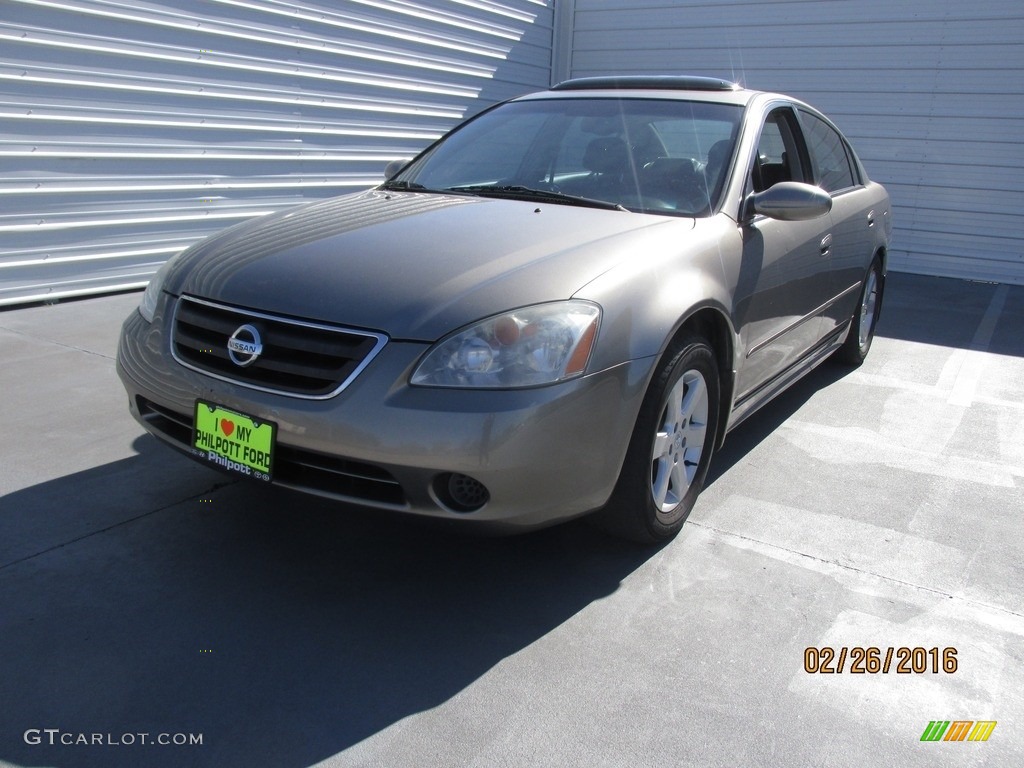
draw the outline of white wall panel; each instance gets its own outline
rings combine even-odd
[[[415,153],[458,121],[499,100],[550,84],[553,0],[92,0],[0,0],[0,305],[144,285],[160,263],[189,244],[228,225],[308,200],[364,188],[380,181],[387,160]]]
[[[571,51],[567,68],[571,75],[684,73],[731,78],[754,88],[782,91],[804,99],[827,112],[853,141],[871,176],[888,186],[894,202],[895,233],[890,264],[900,270],[1024,284],[1024,229],[1019,222],[1024,203],[1024,5],[1020,0],[771,0],[572,0],[570,33],[563,42]]]
[[[891,262],[898,269],[1024,283],[1024,236],[1018,220],[1024,203],[1024,6],[1017,0],[767,0],[295,0],[0,0],[0,305],[144,284],[166,257],[221,227],[307,200],[376,184],[387,159],[411,154],[463,117],[499,100],[568,76],[619,73],[685,72],[734,78],[754,87],[792,92],[827,111],[853,140],[872,176],[888,185],[895,204],[896,230]]]

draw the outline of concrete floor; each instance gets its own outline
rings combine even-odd
[[[875,348],[860,370],[826,365],[732,435],[713,465],[710,484],[678,539],[656,550],[621,546],[580,522],[517,538],[486,539],[233,481],[162,447],[131,420],[113,362],[118,327],[140,298],[131,294],[0,312],[0,766],[526,766],[1024,766],[1024,589],[1024,288],[893,274]],[[868,674],[805,672],[805,648],[956,648],[956,672],[895,673]],[[921,742],[933,720],[997,721],[988,742]],[[201,734],[201,746],[144,744],[142,734]]]

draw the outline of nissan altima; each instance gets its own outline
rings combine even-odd
[[[606,530],[648,543],[676,535],[698,498],[714,452],[736,425],[830,356],[857,365],[869,351],[882,300],[892,219],[887,191],[870,179],[850,144],[828,118],[799,100],[704,77],[617,77],[577,79],[494,106],[460,125],[414,158],[389,164],[384,184],[366,191],[307,204],[238,225],[196,244],[162,266],[122,329],[117,362],[133,414],[150,433],[199,460],[235,475],[370,507],[465,521],[506,530],[526,530],[590,513]]]

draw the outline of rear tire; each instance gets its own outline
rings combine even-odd
[[[881,307],[884,281],[881,271],[881,264],[877,256],[872,262],[866,274],[857,308],[852,318],[850,328],[845,341],[836,354],[838,360],[852,366],[859,366],[866,358],[871,346]]]
[[[613,535],[645,544],[660,542],[674,537],[682,527],[703,487],[717,435],[720,395],[719,373],[713,350],[703,338],[691,337],[672,345],[660,363],[643,402],[630,442],[618,482],[608,503],[597,515],[597,522]]]

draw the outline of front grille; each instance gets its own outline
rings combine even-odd
[[[177,302],[173,324],[172,353],[178,362],[194,370],[251,388],[309,399],[326,399],[339,393],[358,375],[386,343],[387,337],[381,334],[307,322],[219,304],[183,295]],[[263,349],[253,362],[244,367],[231,360],[227,342],[245,324],[257,330]]]
[[[275,448],[273,481],[281,485],[329,497],[366,503],[388,508],[403,509],[407,506],[405,495],[397,480],[386,470],[374,465],[279,444]],[[182,414],[152,402],[140,396],[135,399],[139,413],[150,430],[187,453],[191,454],[193,419],[191,415]]]

